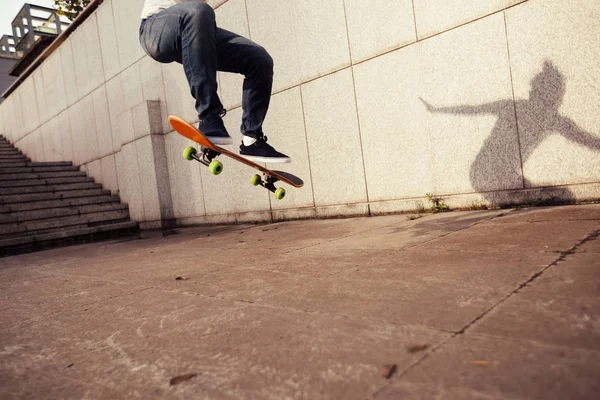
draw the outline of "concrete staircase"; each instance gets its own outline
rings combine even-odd
[[[119,197],[113,195],[69,162],[48,162],[40,163],[32,162],[0,135],[0,257],[64,246],[101,240],[124,237],[139,237],[139,224],[130,220],[128,205],[120,203]]]

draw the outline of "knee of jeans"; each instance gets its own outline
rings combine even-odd
[[[196,1],[190,1],[184,3],[186,8],[187,13],[187,17],[195,21],[201,20],[199,21],[205,22],[207,18],[213,20],[215,19],[215,15],[214,11],[211,6],[203,1],[198,0]]]
[[[274,67],[274,61],[273,59],[270,55],[265,49],[261,47],[261,49],[257,54],[257,62],[262,70],[267,70],[272,72]]]

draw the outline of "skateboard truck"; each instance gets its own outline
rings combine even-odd
[[[274,193],[276,198],[280,200],[285,197],[286,192],[284,188],[277,188],[273,185],[280,180],[268,174],[264,174],[264,180],[258,174],[254,174],[251,179],[251,184],[255,186],[259,185]]]
[[[200,156],[194,147],[186,147],[183,152],[183,157],[188,160],[195,160],[199,162],[208,167],[210,172],[215,175],[219,175],[223,170],[223,164],[219,161],[214,159],[221,154],[209,148],[201,147],[201,151]]]

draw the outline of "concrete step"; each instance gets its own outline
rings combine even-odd
[[[0,175],[22,173],[41,173],[50,172],[73,171],[78,171],[80,167],[70,166],[36,166],[34,167],[16,167],[0,168]]]
[[[9,167],[20,164],[27,164],[29,160],[25,159],[26,160],[6,160],[0,161],[0,165],[1,165],[4,167]]]
[[[16,212],[37,210],[66,207],[90,205],[94,204],[115,203],[119,203],[120,201],[119,197],[107,195],[95,196],[64,199],[52,200],[44,200],[35,202],[13,203],[4,205],[0,205],[0,215],[6,213]]]
[[[81,216],[85,214],[104,212],[111,211],[128,210],[128,205],[119,203],[102,203],[98,204],[94,204],[68,207],[52,208],[24,211],[0,214],[0,227],[2,224],[21,223],[28,221],[35,221],[54,218],[74,216]]]
[[[73,164],[72,162],[68,161],[56,161],[52,162],[29,162],[28,165],[29,166],[33,167],[38,166],[72,166]]]
[[[23,155],[19,150],[15,149],[0,149],[0,156],[15,155]]]
[[[64,191],[78,190],[85,189],[89,189],[102,188],[102,185],[91,182],[84,182],[82,183],[73,183],[50,185],[42,185],[26,186],[7,188],[0,188],[0,196],[20,194],[41,193],[49,192],[54,193]]]
[[[21,236],[28,236],[56,232],[64,229],[70,227],[77,229],[114,223],[124,222],[129,220],[129,213],[128,209],[121,210],[105,211],[80,215],[21,222],[13,222],[0,225],[0,239],[14,238]]]
[[[21,203],[38,201],[49,200],[57,200],[81,197],[85,197],[105,195],[109,195],[110,191],[97,188],[99,189],[89,189],[57,192],[53,193],[39,193],[25,194],[9,195],[0,197],[0,205],[9,205],[13,203]]]
[[[0,168],[18,168],[27,167],[27,164],[29,163],[25,162],[18,161],[16,162],[9,163],[3,162],[5,163],[0,163]]]
[[[0,164],[0,168],[23,168],[44,167],[68,167],[73,165],[72,162],[17,162],[19,163]]]
[[[5,174],[0,175],[0,181],[22,180],[37,179],[62,178],[65,177],[74,177],[87,176],[84,172],[78,171],[57,171],[55,172],[33,173]]]
[[[28,162],[29,160],[26,156],[22,155],[2,155],[4,156],[0,156],[0,163],[9,162]]]
[[[135,222],[124,222],[87,228],[71,229],[60,232],[0,240],[0,257],[20,254],[60,247],[78,244],[94,242],[104,240],[116,239],[125,237],[135,239],[139,238],[139,225]]]
[[[3,188],[21,187],[28,186],[38,186],[58,184],[80,183],[87,182],[94,182],[94,179],[83,176],[78,177],[55,178],[47,179],[28,180],[18,181],[4,181],[0,182],[0,190]]]

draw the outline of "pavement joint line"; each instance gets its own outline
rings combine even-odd
[[[513,337],[509,337],[484,333],[471,333],[470,335],[473,337],[487,338],[499,340],[503,340],[509,342],[525,342],[534,345],[545,347],[549,347],[558,349],[571,350],[573,349],[581,351],[596,353],[600,356],[600,350],[587,348],[568,346],[551,343],[542,342],[529,339],[525,338]]]
[[[568,249],[560,252],[560,256],[539,271],[535,273],[524,282],[520,284],[517,288],[512,291],[503,298],[493,305],[456,333],[456,335],[465,333],[467,329],[472,326],[494,309],[503,303],[515,294],[541,276],[546,271],[553,266],[557,265],[559,262],[563,261],[570,255],[575,254],[575,250],[582,245],[600,236],[600,230],[597,230],[590,233],[586,238],[582,239],[577,243]]]
[[[459,335],[465,334],[468,329],[515,294],[520,290],[528,285],[541,276],[546,271],[560,262],[565,260],[569,255],[576,254],[575,250],[582,245],[588,242],[596,239],[600,237],[600,229],[590,233],[583,239],[565,251],[560,252],[561,254],[557,259],[550,263],[525,281],[499,301],[483,312],[460,330],[455,332],[450,336],[425,352],[423,356],[408,365],[393,376],[396,380],[433,353],[447,342],[453,339]],[[375,398],[381,391],[392,384],[392,379],[372,394],[371,398]]]

